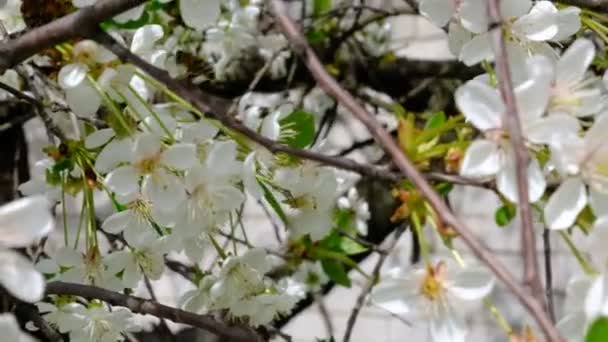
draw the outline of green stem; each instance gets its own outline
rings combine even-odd
[[[87,75],[88,82],[89,81],[101,97],[104,103],[109,107],[112,112],[116,117],[121,125],[130,136],[133,133],[130,127],[125,120],[123,116],[122,112],[116,105],[113,100],[109,98],[105,92],[93,78],[89,75]]]
[[[152,115],[169,138],[172,143],[176,140],[172,134],[165,124],[160,118],[153,108],[151,107],[147,101],[143,99],[135,89],[130,85],[128,87],[138,100]]]
[[[569,234],[563,230],[559,232],[560,234],[577,260],[581,266],[584,272],[588,275],[595,275],[600,274],[586,259],[578,249],[575,245],[571,239]]]
[[[423,234],[423,231],[420,220],[418,216],[418,213],[414,211],[411,216],[411,220],[413,225],[416,232],[417,239],[420,246],[422,256],[424,260],[427,265],[431,263],[430,256],[429,246]]]

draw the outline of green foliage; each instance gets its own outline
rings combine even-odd
[[[445,113],[442,111],[433,114],[428,120],[425,125],[425,129],[435,129],[440,127],[445,123],[447,119]]]
[[[495,221],[500,227],[504,227],[510,223],[515,216],[516,214],[516,209],[513,205],[509,204],[505,204],[495,211]]]
[[[322,268],[329,278],[337,284],[347,287],[351,287],[351,280],[350,280],[343,264],[335,260],[327,259],[322,259],[321,262]]]
[[[588,330],[585,338],[585,342],[603,342],[608,341],[608,318],[604,317],[600,317],[594,321]]]
[[[282,142],[292,147],[301,149],[309,146],[313,142],[315,135],[315,123],[314,116],[310,113],[300,110],[296,110],[280,121],[280,127],[288,132],[287,136],[281,138]]]
[[[329,11],[332,7],[332,0],[314,0],[313,7],[313,12],[314,16],[318,16],[324,14],[324,13]]]
[[[278,215],[285,224],[287,223],[287,218],[279,203],[274,195],[267,187],[264,183],[260,182],[258,182],[262,188],[264,193],[264,197],[269,204]]]

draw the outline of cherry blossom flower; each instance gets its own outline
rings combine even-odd
[[[456,299],[468,302],[481,300],[491,292],[494,284],[494,278],[489,272],[479,267],[471,267],[448,269],[446,262],[439,262],[435,266],[430,265],[426,268],[420,268],[412,270],[401,268],[392,269],[372,292],[371,299],[377,305],[395,314],[403,314],[420,313],[430,315],[429,332],[431,341],[443,342],[454,341],[464,341],[467,333],[464,323],[453,306]]]

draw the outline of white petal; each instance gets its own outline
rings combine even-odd
[[[532,80],[530,80],[521,84],[514,90],[517,103],[518,110],[523,124],[525,124],[541,117],[544,113],[549,101],[549,84],[539,90],[540,85]]]
[[[602,275],[596,277],[590,287],[584,300],[584,310],[587,317],[595,317],[600,314],[608,296],[607,279],[606,275]]]
[[[481,62],[485,60],[490,61],[494,61],[494,54],[492,48],[490,34],[484,33],[475,37],[465,44],[462,48],[460,52],[459,58],[465,65],[470,66],[474,65]]]
[[[446,25],[454,13],[455,11],[455,1],[446,0],[424,0],[420,2],[419,9],[420,13],[430,19],[436,26],[442,27]]]
[[[559,230],[568,228],[572,226],[581,210],[584,208],[587,202],[587,193],[584,185],[579,178],[569,178],[561,184],[555,192],[550,197],[544,210],[545,221],[549,229]]]
[[[41,300],[44,294],[45,284],[44,277],[37,271],[29,260],[13,251],[7,250],[0,250],[0,284],[10,293],[18,299],[28,302],[35,302]]]
[[[595,55],[595,48],[592,42],[586,39],[580,39],[576,40],[563,54],[559,60],[557,66],[556,83],[566,85],[583,80],[584,75],[592,61]]]
[[[472,123],[477,128],[483,131],[491,129],[495,129],[501,127],[501,116],[505,109],[497,91],[489,86],[478,81],[470,81],[458,88],[455,94],[455,101],[459,108],[463,113],[466,119]]]
[[[434,342],[465,342],[467,333],[465,324],[458,318],[457,313],[449,311],[440,308],[438,313],[432,316],[429,326],[430,340]]]
[[[108,217],[102,224],[102,229],[107,232],[113,234],[117,234],[121,232],[127,228],[130,224],[136,220],[132,211],[130,210],[126,210],[119,212],[115,213]]]
[[[198,144],[206,141],[214,137],[218,134],[219,129],[215,126],[211,125],[208,121],[204,120],[185,126],[182,130],[182,141],[189,143],[194,143]]]
[[[466,177],[484,177],[491,176],[497,173],[501,165],[498,147],[493,141],[479,139],[481,140],[475,140],[467,149],[461,165],[460,174]]]
[[[502,168],[497,174],[496,181],[498,190],[510,201],[514,203],[518,203],[518,195],[517,178],[514,157],[511,153],[507,158]],[[530,202],[537,202],[543,194],[546,187],[546,181],[537,160],[533,158],[528,166],[527,170],[529,197]]]
[[[451,22],[449,26],[448,35],[448,44],[450,52],[456,57],[460,56],[463,46],[473,38],[471,33],[463,27],[458,23]]]
[[[547,144],[551,145],[562,139],[566,136],[577,135],[580,129],[580,123],[576,118],[570,115],[562,114],[555,114],[541,119],[529,124],[524,127],[526,137],[531,142],[538,144]]]
[[[532,0],[512,0],[510,1],[501,1],[500,4],[501,15],[505,18],[518,17],[522,16],[529,12],[529,11],[532,6]]]
[[[142,184],[142,193],[153,202],[153,205],[159,206],[168,211],[173,209],[182,204],[186,196],[184,186],[178,177],[163,170],[158,170],[155,174],[146,176]]]
[[[117,168],[106,176],[105,181],[108,188],[112,191],[120,195],[125,196],[134,193],[138,191],[138,175],[136,170],[131,166],[128,165]]]
[[[26,334],[22,332],[17,321],[13,315],[9,313],[0,314],[0,333],[5,341],[18,342],[31,342],[35,341]]]
[[[256,175],[256,165],[255,152],[251,152],[245,159],[243,166],[243,180],[244,186],[248,193],[257,200],[260,200],[262,197],[262,190],[257,180]]]
[[[449,288],[450,292],[457,297],[464,300],[478,300],[488,295],[491,291],[495,283],[494,276],[484,268],[478,267],[470,267],[472,268],[467,268],[452,276]]]
[[[88,68],[85,64],[79,63],[73,63],[64,66],[59,72],[57,77],[59,85],[64,89],[70,89],[75,87],[81,84],[87,76]]]
[[[105,129],[100,129],[92,133],[86,137],[85,142],[85,147],[89,149],[94,149],[98,147],[102,146],[108,142],[111,138],[115,136],[113,129],[109,128],[103,128]]]
[[[467,0],[462,2],[459,11],[460,16],[462,25],[468,30],[474,33],[482,33],[486,31],[488,27],[487,4],[486,0]]]
[[[558,321],[556,327],[560,333],[565,339],[567,341],[581,341],[585,333],[587,326],[587,318],[584,312],[570,312],[564,317]]]
[[[374,289],[371,295],[371,299],[375,304],[388,311],[397,314],[407,314],[415,309],[412,305],[412,303],[407,300],[409,298],[407,290],[404,285],[397,282],[389,281],[391,282],[386,284],[379,283],[381,284]]]
[[[559,10],[557,18],[558,24],[558,33],[553,37],[552,41],[561,41],[566,39],[572,36],[579,31],[581,27],[580,14],[580,9],[576,7],[571,6],[564,9]]]
[[[54,219],[50,210],[50,205],[45,196],[37,195],[23,198],[10,202],[0,207],[0,245],[11,247],[24,247],[47,235],[54,228]]]
[[[595,216],[599,218],[600,217],[608,217],[608,194],[603,192],[595,191],[597,190],[590,189],[589,196],[589,203],[592,209]]]
[[[180,0],[179,2],[180,14],[185,24],[197,30],[201,30],[215,23],[219,17],[220,13],[220,0]]]
[[[122,162],[130,161],[131,158],[133,142],[129,137],[124,139],[115,139],[103,148],[97,157],[95,168],[101,173],[106,173],[114,168]]]
[[[544,41],[552,39],[558,32],[557,21],[557,9],[550,1],[540,1],[535,4],[530,13],[519,18],[513,25],[513,30],[519,34],[523,35],[528,39],[534,41]]]
[[[179,170],[184,170],[193,167],[197,161],[196,154],[196,146],[193,144],[182,143],[184,144],[175,144],[170,147],[165,151],[161,154],[161,163],[168,166],[173,167]]]
[[[77,116],[86,117],[93,117],[99,108],[102,101],[96,89],[86,80],[77,86],[65,90],[66,96],[66,101],[69,107]]]
[[[140,5],[115,16],[113,19],[117,22],[120,23],[126,23],[130,21],[139,19],[143,14],[145,8],[145,4]]]
[[[154,45],[164,34],[162,26],[155,24],[150,25],[145,25],[135,31],[131,45],[131,51],[137,54],[146,52],[152,49]]]
[[[148,159],[155,158],[161,151],[161,145],[160,138],[153,134],[149,133],[145,133],[140,135],[137,139],[133,148],[133,158],[135,163]]]

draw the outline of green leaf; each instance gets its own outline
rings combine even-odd
[[[600,317],[594,321],[588,330],[585,338],[585,342],[603,342],[608,341],[608,318],[604,317]]]
[[[327,39],[328,37],[327,33],[321,30],[311,30],[306,32],[306,37],[308,41],[311,45],[316,45],[321,43]]]
[[[330,10],[331,10],[332,5],[332,1],[330,0],[314,0],[313,8],[313,12],[314,16],[318,16]]]
[[[310,113],[300,110],[296,110],[280,121],[282,132],[288,131],[289,135],[281,139],[285,144],[295,148],[304,148],[309,146],[313,142],[315,134],[315,123],[314,116]]]
[[[426,129],[434,129],[439,127],[445,123],[446,121],[446,116],[444,112],[440,111],[432,115],[426,123],[425,128]]]
[[[344,236],[341,238],[341,242],[340,246],[344,253],[348,255],[353,255],[362,253],[367,251],[368,249],[369,248],[348,237]]]
[[[351,287],[351,281],[348,276],[345,270],[343,265],[337,261],[328,259],[322,259],[321,262],[322,268],[329,278],[337,284],[347,287]]]
[[[262,188],[264,193],[264,197],[266,200],[281,219],[285,225],[286,223],[287,225],[287,218],[279,203],[271,191],[267,188],[265,184],[261,182],[258,182],[259,184]]]
[[[497,224],[501,227],[503,227],[510,223],[513,218],[515,217],[516,211],[514,206],[510,205],[502,205],[495,213],[495,220]]]

